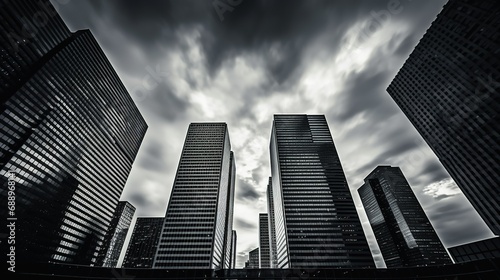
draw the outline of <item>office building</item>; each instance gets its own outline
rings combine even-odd
[[[236,268],[237,249],[237,234],[235,230],[232,230],[231,241],[232,239],[231,246],[231,262],[230,269],[232,269]]]
[[[255,248],[255,249],[249,252],[249,255],[248,266],[245,267],[252,268],[259,268],[259,248]]]
[[[273,178],[269,177],[269,181],[267,187],[266,196],[267,194],[267,205],[269,221],[269,232],[270,238],[269,236],[270,244],[270,258],[271,258],[270,262],[271,268],[276,268],[277,266],[277,261],[276,240],[276,236],[274,220],[274,207],[272,187],[272,179]]]
[[[358,190],[362,202],[387,267],[420,266],[451,264],[451,260],[439,238],[399,167],[379,166],[365,178],[365,183]]]
[[[116,267],[124,244],[126,236],[130,227],[130,225],[136,209],[133,205],[126,201],[120,201],[116,209],[110,224],[110,228],[106,236],[105,241],[103,245],[106,250],[103,250],[101,256],[97,259],[102,259],[102,263],[100,260],[98,263],[105,267]]]
[[[166,214],[158,248],[155,257],[153,268],[182,268],[217,269],[226,268],[227,246],[232,244],[228,240],[228,232],[231,233],[232,216],[228,219],[232,214],[232,203],[234,194],[235,164],[231,149],[227,125],[223,123],[192,123],[189,127],[181,155]]]
[[[259,268],[271,268],[270,245],[269,222],[269,218],[267,213],[259,213],[259,241],[260,255],[260,259],[259,257],[260,263]]]
[[[468,262],[485,259],[500,259],[500,237],[495,237],[487,239],[452,247],[448,248],[449,251],[455,263],[459,263]]]
[[[374,263],[332,138],[326,119],[323,115],[274,115],[270,147],[273,196],[278,268],[325,267],[335,268],[348,267],[373,267]]]
[[[16,217],[16,261],[21,264],[56,262],[98,266],[97,258],[105,249],[104,242],[122,191],[147,128],[144,120],[117,74],[89,30],[70,32],[48,0],[34,1],[8,1],[0,8],[2,37],[0,54],[2,58],[0,96],[0,185],[7,186],[8,176],[15,176],[15,195],[16,205],[12,217]],[[0,202],[7,206],[8,188],[0,188]],[[1,207],[0,212],[3,217],[7,217],[7,207]],[[0,231],[1,235],[7,234],[4,226]],[[41,28],[39,19],[45,19]],[[6,243],[1,242],[0,246],[3,250]]]
[[[500,6],[496,0],[477,1],[450,0],[443,9],[409,57],[388,88],[388,92],[437,156],[450,175],[495,235],[500,235],[500,164],[499,140],[500,136],[500,103],[499,98],[500,64],[498,31]]]
[[[158,244],[161,231],[164,219],[163,217],[153,218],[139,217],[136,221],[133,231],[125,256],[122,267],[129,268],[152,268],[154,258]]]

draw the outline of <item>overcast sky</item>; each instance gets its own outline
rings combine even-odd
[[[258,246],[258,212],[267,212],[265,192],[270,172],[268,150],[273,113],[325,114],[377,265],[382,266],[381,257],[356,191],[361,185],[365,176],[378,165],[393,165],[401,168],[446,247],[492,236],[435,156],[385,90],[443,6],[446,0],[416,1],[407,0],[361,1],[288,1],[220,0],[197,1],[51,0],[72,31],[90,28],[139,108],[149,126],[121,199],[129,201],[138,208],[136,216],[164,216],[187,129],[190,122],[218,121],[227,122],[237,168],[234,226],[238,233],[238,268],[244,265],[248,251]]]

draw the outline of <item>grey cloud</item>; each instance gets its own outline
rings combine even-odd
[[[247,230],[251,229],[255,229],[257,227],[256,224],[247,222],[241,219],[237,218],[235,220],[235,226],[239,229]]]
[[[149,204],[148,200],[145,196],[147,195],[143,194],[145,193],[135,192],[128,197],[128,200],[137,208],[142,208],[148,205]]]
[[[421,171],[419,175],[419,176],[423,176],[427,178],[427,180],[422,182],[422,184],[437,182],[449,177],[449,175],[439,161],[432,159],[427,162],[424,167]]]
[[[448,199],[447,203],[437,202],[429,207],[426,211],[436,230],[446,246],[451,246],[491,236],[485,233],[490,232],[487,230],[485,225],[473,208],[471,208],[469,202],[462,196],[455,196]]]
[[[258,199],[261,195],[257,192],[253,186],[244,181],[240,179],[237,179],[237,189],[236,198],[239,200],[244,200],[253,201]]]
[[[164,171],[166,167],[164,155],[164,148],[158,140],[150,137],[144,140],[144,150],[142,151],[142,155],[139,159],[139,165],[148,170],[155,171]]]

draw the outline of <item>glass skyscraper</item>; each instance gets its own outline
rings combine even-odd
[[[102,259],[102,266],[107,267],[116,267],[124,244],[126,236],[130,227],[130,225],[136,209],[133,205],[126,201],[120,201],[116,209],[111,222],[110,227],[103,246],[104,248],[97,264],[101,264]]]
[[[359,194],[387,267],[420,266],[452,264],[451,260],[439,238],[399,167],[379,166],[365,178],[365,184],[358,189]]]
[[[248,266],[246,267],[251,268],[259,268],[259,248],[256,248],[249,252]]]
[[[338,156],[330,132],[326,119],[323,115],[274,115],[270,147],[273,196],[278,268],[323,267],[374,267],[374,263]]]
[[[231,252],[230,257],[231,255],[231,264],[230,268],[232,269],[236,268],[237,247],[237,234],[235,230],[232,230],[231,239]]]
[[[122,267],[131,268],[152,268],[154,258],[159,240],[160,235],[164,220],[164,217],[153,218],[139,217],[136,221],[133,231],[126,253]]]
[[[228,268],[226,260],[231,257],[230,252],[225,246],[231,246],[232,217],[234,196],[235,166],[234,158],[232,154],[228,131],[226,123],[193,123],[189,126],[174,182],[154,263],[154,268],[186,268],[213,269]]]
[[[500,17],[500,6],[496,0],[475,1],[457,0],[449,0],[414,50],[388,88],[387,91],[432,149],[448,172],[495,235],[500,235],[500,113],[500,83],[500,39],[499,35]]]
[[[8,215],[16,219],[16,259],[20,264],[57,262],[87,265],[96,265],[98,256],[105,250],[104,240],[129,173],[146,131],[147,125],[115,71],[89,30],[70,32],[48,0],[35,1],[2,1],[0,37],[1,75],[0,90],[0,184],[6,187],[9,174],[15,174],[15,210]],[[0,202],[7,206],[8,188],[0,188]],[[2,218],[7,216],[7,207],[1,207]],[[6,234],[6,227],[2,227],[0,234]],[[1,242],[2,250],[6,242]]]
[[[489,259],[500,258],[500,237],[496,236],[496,237],[481,240],[474,242],[448,248],[449,251],[453,258],[456,263],[460,263],[474,261],[484,259]]]
[[[271,268],[270,260],[271,262],[270,253],[270,241],[268,213],[259,213],[259,237],[260,259],[260,263],[259,268]]]
[[[271,258],[270,262],[271,268],[276,268],[277,266],[277,261],[276,238],[275,225],[274,221],[275,221],[273,196],[272,185],[272,179],[273,178],[269,177],[269,182],[267,186],[266,197],[267,195],[267,206],[269,222],[269,229],[270,251],[270,258]]]

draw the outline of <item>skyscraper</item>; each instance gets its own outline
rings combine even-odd
[[[237,234],[235,230],[232,230],[231,240],[231,264],[230,268],[233,269],[236,267],[237,246]]]
[[[326,119],[323,115],[274,115],[270,147],[273,196],[278,268],[317,267],[373,267],[374,263],[334,144]]]
[[[23,264],[55,262],[96,265],[98,256],[105,250],[103,243],[121,194],[135,158],[147,129],[147,125],[118,76],[89,30],[70,32],[48,0],[35,1],[13,1],[5,2],[0,12],[2,18],[0,32],[2,37],[0,55],[2,59],[0,91],[0,184],[6,187],[9,174],[15,174],[15,193],[16,207],[11,216],[16,218],[16,260]],[[8,188],[0,188],[0,201],[7,206]],[[7,214],[7,207],[2,207],[0,212],[4,218]],[[6,227],[1,227],[0,234],[5,234]],[[5,246],[6,242],[2,242],[0,247]]]
[[[496,0],[478,1],[450,0],[443,9],[414,50],[388,88],[387,91],[432,149],[448,172],[496,236],[500,234],[500,171],[500,101],[499,97],[500,65],[498,29],[500,6]]]
[[[249,252],[248,268],[259,268],[259,248],[256,248]]]
[[[154,263],[154,268],[199,268],[210,269],[227,268],[225,259],[230,251],[225,247],[232,244],[227,240],[231,231],[233,199],[234,194],[235,164],[231,151],[228,129],[226,123],[192,123],[189,127],[174,182]]]
[[[126,253],[122,267],[131,268],[152,268],[155,254],[164,220],[164,217],[152,218],[139,217],[136,221],[133,231]]]
[[[259,213],[259,239],[260,257],[260,261],[259,268],[271,268],[270,260],[271,262],[270,253],[270,241],[268,213]]]
[[[270,254],[270,258],[271,258],[270,262],[271,268],[276,268],[277,266],[277,262],[276,239],[275,225],[274,221],[275,221],[273,196],[272,185],[272,179],[273,178],[269,177],[269,182],[267,186],[267,192],[266,190],[267,200],[267,205],[269,221],[269,226]]]
[[[484,259],[489,259],[500,258],[500,237],[496,237],[490,238],[474,242],[448,248],[449,251],[453,258],[456,263],[460,263],[479,260]]]
[[[387,267],[416,266],[451,264],[451,260],[435,231],[399,167],[379,166],[365,178],[365,183],[358,190],[361,199]]]
[[[110,224],[110,228],[107,234],[103,245],[104,249],[100,255],[98,263],[105,267],[116,267],[124,244],[126,236],[130,227],[131,222],[136,209],[133,205],[126,201],[120,201],[116,209]]]

